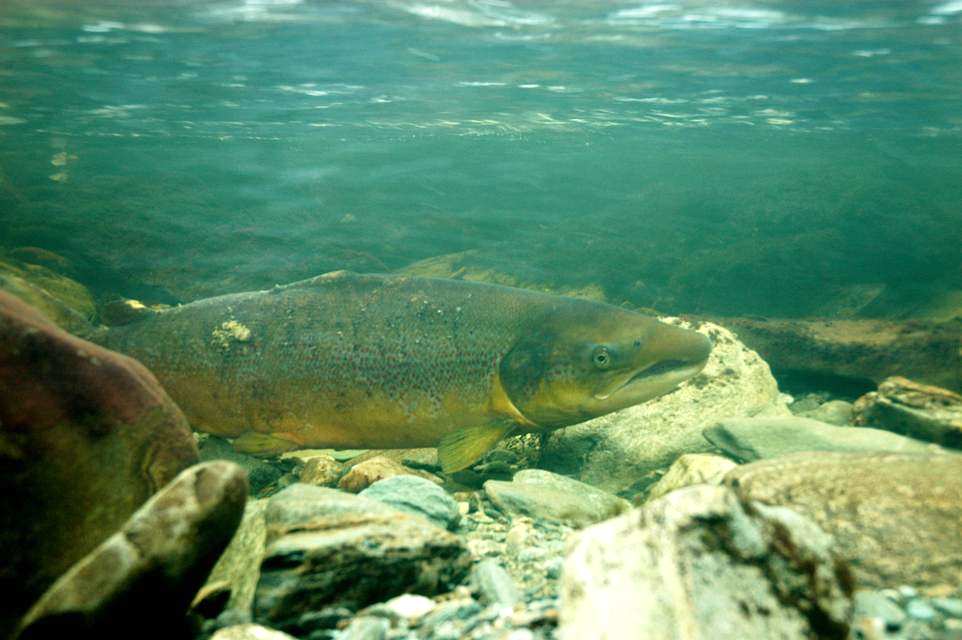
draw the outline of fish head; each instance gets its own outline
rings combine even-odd
[[[506,394],[520,413],[539,428],[554,428],[576,423],[649,400],[669,392],[704,368],[713,345],[705,335],[634,312],[607,305],[578,301],[568,308],[556,309],[539,320],[502,359],[499,368],[500,380]]]

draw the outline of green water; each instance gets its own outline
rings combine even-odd
[[[377,1],[69,2],[4,0],[0,13],[0,248],[41,247],[66,257],[74,275],[103,299],[120,295],[167,303],[286,282],[335,269],[392,271],[426,258],[470,250],[459,263],[469,269],[497,271],[521,283],[568,289],[592,287],[614,302],[678,312],[781,315],[914,315],[962,285],[962,2],[637,2]]]

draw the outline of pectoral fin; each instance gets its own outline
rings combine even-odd
[[[296,443],[273,435],[253,432],[249,432],[242,435],[233,441],[233,446],[236,451],[254,456],[261,456],[263,457],[275,455],[296,449],[300,446]]]
[[[512,431],[515,425],[505,422],[476,427],[464,428],[444,436],[438,446],[438,458],[444,472],[451,473],[465,469],[479,459]]]

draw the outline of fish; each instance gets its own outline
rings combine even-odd
[[[437,447],[440,466],[449,473],[469,467],[509,434],[546,433],[655,398],[670,391],[702,370],[712,349],[711,340],[699,333],[614,305],[491,284],[450,279],[338,271],[266,290],[222,295],[146,314],[129,324],[102,329],[92,340],[138,359],[151,370],[197,430],[233,439],[236,450],[263,456],[306,447],[379,449]]]

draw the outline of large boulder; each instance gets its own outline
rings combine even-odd
[[[834,426],[807,418],[799,417],[764,417],[760,418],[736,418],[724,420],[704,431],[704,437],[724,453],[741,462],[747,462],[805,451],[861,452],[898,452],[921,453],[938,448],[933,445],[878,429]]]
[[[767,364],[755,353],[739,342],[728,329],[709,323],[694,324],[670,319],[663,320],[692,327],[712,338],[714,347],[708,363],[703,371],[671,393],[651,401],[556,432],[550,439],[544,461],[548,468],[609,491],[634,493],[642,490],[657,479],[656,471],[667,468],[679,456],[685,453],[708,452],[712,446],[700,435],[704,428],[724,418],[733,416],[790,415]]]
[[[677,490],[639,509],[579,532],[570,545],[562,576],[559,637],[563,640],[578,640],[585,638],[671,640],[739,640],[745,638],[846,638],[853,583],[848,567],[831,552],[832,539],[809,520],[787,509],[741,503],[730,490],[718,486],[700,485]]]
[[[922,440],[934,442],[957,449],[962,449],[962,396],[946,389],[917,383],[902,377],[892,377],[880,384],[877,391],[862,396],[856,403],[854,409],[856,424],[874,426]]]
[[[82,332],[90,328],[90,322],[96,313],[93,297],[87,289],[78,282],[49,268],[21,252],[19,255],[23,260],[15,258],[0,259],[0,291],[5,291],[19,298],[35,308],[45,317],[56,325],[68,331]]]
[[[265,552],[266,538],[265,512],[268,499],[259,499],[248,502],[240,525],[226,549],[212,570],[207,582],[207,587],[211,588],[219,584],[229,584],[230,594],[225,609],[229,611],[236,611],[242,617],[249,619],[251,615],[255,590],[259,577],[260,565]]]
[[[850,561],[861,586],[882,588],[905,584],[927,587],[956,586],[962,573],[962,529],[958,508],[962,501],[962,456],[954,453],[917,454],[871,453],[819,453],[795,454],[740,466],[726,475],[726,484],[732,487],[742,499],[788,507],[813,520],[835,538],[837,552]]]
[[[0,588],[6,594],[0,605],[0,635],[11,626],[57,577],[117,530],[146,499],[197,460],[198,453],[185,418],[148,371],[136,361],[65,333],[23,302],[0,291],[0,529],[0,545],[13,551],[0,559]]]
[[[846,378],[856,381],[880,383],[889,377],[899,375],[962,392],[962,354],[958,348],[962,337],[962,317],[942,322],[919,320],[900,322],[876,320],[817,320],[738,318],[718,319],[736,332],[740,339],[762,356],[777,373],[800,374],[815,379],[833,379]]]
[[[143,505],[117,533],[109,538],[56,581],[24,618],[19,635],[21,639],[51,639],[71,636],[119,638],[124,637],[189,638],[186,614],[190,603],[234,533],[243,513],[248,490],[244,469],[225,461],[199,464],[185,471]]]
[[[269,499],[266,514],[268,548],[262,564],[254,602],[255,621],[298,635],[302,630],[302,618],[326,607],[343,606],[354,610],[408,592],[430,595],[448,590],[467,573],[471,556],[458,538],[424,518],[401,511],[379,501],[331,489],[296,483]]]

